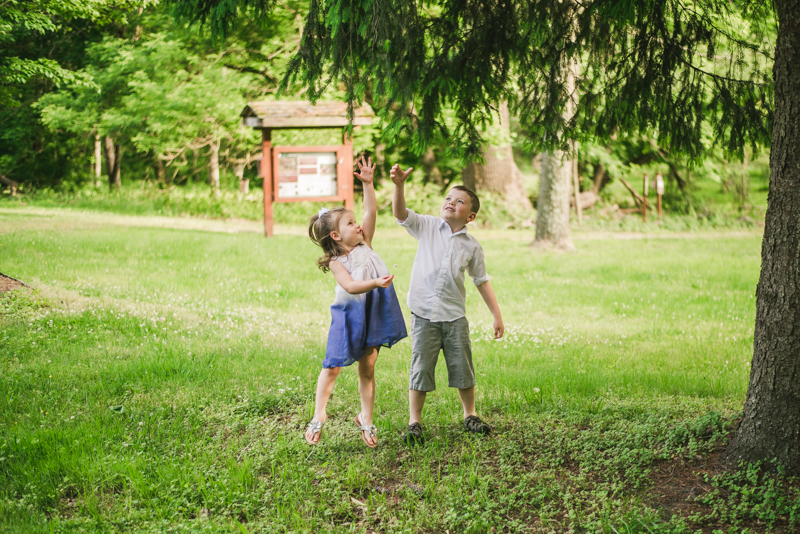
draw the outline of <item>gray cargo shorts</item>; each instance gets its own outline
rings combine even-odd
[[[410,371],[409,389],[420,391],[432,391],[436,389],[435,380],[435,370],[440,350],[443,351],[448,371],[448,386],[463,389],[475,387],[475,377],[472,360],[471,343],[469,336],[469,325],[467,319],[463,317],[451,322],[433,322],[412,313],[411,339],[412,343],[412,357]]]

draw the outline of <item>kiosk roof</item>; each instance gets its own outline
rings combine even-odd
[[[264,101],[260,102],[250,102],[241,113],[244,125],[258,129],[330,128],[347,126],[347,104],[342,102],[317,102],[316,106],[306,101]],[[374,113],[369,106],[364,105],[356,110],[353,124],[359,126],[371,124]]]

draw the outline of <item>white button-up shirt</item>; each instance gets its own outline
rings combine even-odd
[[[490,280],[490,276],[486,273],[483,250],[478,241],[467,233],[466,227],[455,234],[445,220],[439,217],[418,214],[409,209],[406,221],[398,221],[419,244],[412,271],[407,301],[410,310],[416,315],[434,322],[450,322],[466,316],[465,304],[466,296],[464,284],[464,270],[468,272],[474,284],[478,286]]]

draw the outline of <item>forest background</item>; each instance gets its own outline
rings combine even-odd
[[[0,99],[0,177],[3,201],[46,206],[55,205],[130,213],[261,219],[263,206],[258,176],[259,134],[241,124],[240,112],[249,101],[275,99],[289,59],[298,51],[307,3],[295,2],[278,3],[272,12],[269,23],[238,24],[224,39],[213,39],[207,26],[176,21],[167,5],[147,0],[74,2],[61,1],[15,2],[0,17]],[[690,161],[645,136],[624,136],[580,144],[577,151],[581,204],[588,208],[588,227],[641,229],[640,218],[622,215],[639,205],[627,186],[641,192],[643,175],[664,174],[666,185],[664,204],[667,216],[660,227],[675,229],[763,225],[769,176],[767,153],[746,151],[743,161],[729,160],[720,146],[714,146],[711,130],[704,132],[708,149],[701,160]],[[378,183],[387,178],[390,165],[397,162],[416,168],[412,179],[421,185],[410,190],[416,205],[437,204],[441,190],[462,181],[477,188],[486,201],[478,222],[484,226],[523,227],[533,225],[541,160],[537,149],[502,105],[486,135],[487,145],[482,163],[465,163],[442,134],[422,151],[415,151],[408,131],[383,132],[380,121],[354,132],[354,153],[372,156],[378,163]],[[273,144],[339,144],[340,130],[276,131]],[[304,222],[312,209],[301,204],[279,204],[275,214],[277,222]],[[512,196],[485,176],[501,175],[525,194]],[[308,97],[298,83],[279,97],[298,101]],[[389,190],[378,189],[386,221]],[[325,98],[341,96],[334,87]],[[372,104],[368,90],[364,100]]]
[[[69,206],[127,213],[261,218],[255,161],[258,139],[239,122],[246,101],[274,99],[292,57],[311,57],[295,74],[317,73],[285,89],[280,99],[313,98],[324,75],[341,66],[314,48],[343,26],[363,27],[341,12],[307,29],[321,40],[301,41],[304,6],[263,0],[184,0],[188,10],[252,6],[219,41],[220,26],[176,22],[166,5],[140,0],[7,0],[0,4],[0,245],[7,270],[40,288],[0,298],[3,332],[2,413],[0,525],[48,532],[92,524],[99,531],[131,530],[161,532],[185,520],[209,530],[305,530],[468,531],[515,530],[673,532],[695,531],[794,532],[800,517],[797,476],[762,477],[759,464],[781,453],[797,466],[796,429],[795,383],[775,387],[768,377],[796,376],[797,323],[797,225],[796,94],[786,90],[797,41],[777,47],[772,12],[755,10],[746,20],[724,10],[741,4],[709,2],[703,14],[676,1],[678,17],[667,20],[659,3],[605,3],[617,40],[592,26],[592,11],[549,2],[565,25],[545,24],[543,41],[507,39],[498,50],[517,52],[534,84],[567,63],[539,53],[548,44],[557,58],[573,40],[579,59],[592,58],[583,72],[579,129],[565,121],[569,74],[556,81],[548,112],[536,115],[546,95],[535,86],[520,105],[515,93],[525,78],[475,77],[469,63],[454,61],[452,70],[416,69],[461,92],[446,100],[466,105],[417,117],[454,122],[455,136],[437,130],[422,143],[414,126],[417,91],[395,107],[400,119],[355,131],[355,152],[375,156],[383,182],[391,162],[416,167],[408,203],[427,212],[457,180],[475,184],[484,200],[478,226],[532,226],[540,146],[547,134],[577,135],[582,194],[593,207],[582,228],[681,229],[762,224],[768,182],[765,152],[774,131],[771,188],[761,278],[755,295],[762,232],[664,232],[666,239],[584,232],[578,255],[531,254],[523,232],[477,228],[494,266],[507,322],[535,326],[508,330],[507,342],[483,346],[490,370],[481,404],[498,424],[493,438],[464,442],[452,404],[433,404],[433,447],[403,452],[398,437],[404,427],[407,344],[383,369],[381,433],[388,437],[377,461],[353,448],[351,397],[337,395],[339,423],[311,463],[301,434],[312,398],[294,384],[313,384],[327,316],[326,282],[309,261],[287,271],[284,260],[315,253],[299,225],[270,241],[253,234],[206,236],[152,229],[119,231],[115,225],[163,224],[162,218],[79,213],[72,210],[4,209],[12,204]],[[364,101],[385,114],[395,94],[346,69],[340,72],[348,87],[332,84],[324,97]],[[659,171],[667,178],[666,219],[642,225],[630,191]],[[404,24],[387,24],[386,38],[348,50],[367,64],[407,57]],[[399,228],[381,230],[399,280],[408,279],[413,253]],[[486,41],[454,3],[438,27],[445,39],[463,30],[483,49]],[[485,116],[474,95],[495,106],[478,163],[461,160]],[[341,131],[283,132],[274,144],[335,142]],[[629,70],[613,45],[625,42],[632,34],[650,36]],[[278,205],[277,222],[301,223],[316,210],[309,205]],[[740,440],[724,450],[742,472],[716,472],[727,436],[736,425]],[[614,71],[624,87],[599,99],[607,79],[592,72]],[[172,219],[171,224],[225,227],[238,222]],[[489,3],[488,21],[504,21],[503,3]],[[382,225],[391,223],[386,187],[381,187]],[[798,5],[784,9],[780,31],[785,35]],[[528,22],[557,20],[527,9]],[[744,412],[739,411],[747,374],[751,380]],[[694,155],[670,153],[656,138]],[[499,95],[521,114],[508,117]],[[675,30],[669,39],[652,33],[667,26]],[[505,184],[522,185],[524,194],[509,194]],[[338,472],[327,467],[346,460],[350,468]],[[489,55],[481,66],[495,66],[499,54]],[[420,16],[411,27],[430,28]]]

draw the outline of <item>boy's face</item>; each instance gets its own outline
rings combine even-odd
[[[465,225],[475,219],[476,215],[472,210],[471,205],[471,201],[469,195],[464,191],[454,189],[448,193],[442,205],[440,215],[446,222],[455,227]]]

